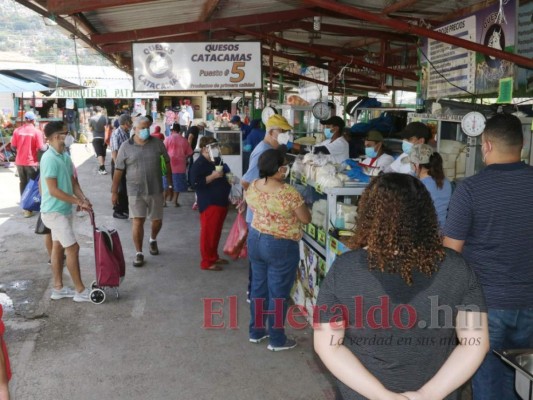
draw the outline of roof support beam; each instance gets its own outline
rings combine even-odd
[[[273,55],[277,57],[284,58],[288,60],[292,60],[301,63],[319,68],[325,69],[337,75],[340,71],[342,69],[335,65],[328,60],[322,60],[318,58],[313,58],[302,56],[288,54],[281,52],[276,51],[272,51]],[[367,84],[370,86],[378,86],[380,82],[379,80],[369,77],[365,75],[355,73],[345,70],[344,73],[345,77],[350,77],[356,79],[356,83],[361,84]],[[270,51],[270,50],[263,48],[263,52],[266,53]]]
[[[400,0],[386,7],[382,10],[382,14],[384,15],[388,15],[394,13],[412,5],[416,3],[419,0]]]
[[[309,81],[310,82],[326,86],[329,86],[329,82],[319,80],[309,77],[298,74],[293,73],[276,67],[272,67],[274,71],[280,73],[285,77],[288,77],[292,79]],[[386,92],[387,90],[377,88],[367,87],[352,85],[346,85],[346,87],[355,90],[375,91],[382,92]]]
[[[330,51],[324,50],[305,44],[288,40],[273,36],[254,32],[248,29],[236,27],[232,27],[230,30],[244,34],[258,37],[266,41],[273,41],[289,47],[295,48],[309,52],[309,53],[327,57],[344,62],[344,63],[356,65],[363,68],[367,68],[374,71],[413,80],[417,80],[417,75],[411,72],[394,70],[377,64],[371,64],[353,57],[344,56]]]
[[[321,24],[321,32],[335,33],[348,36],[358,36],[388,39],[392,41],[403,42],[416,43],[417,37],[415,36],[400,34],[377,29],[366,29],[342,26],[341,25],[325,24]],[[309,22],[300,22],[300,28],[309,31],[313,31],[313,24]]]
[[[294,10],[242,16],[236,17],[216,19],[212,21],[200,22],[197,21],[188,23],[126,31],[92,35],[91,40],[96,44],[105,44],[146,40],[166,40],[165,38],[179,34],[227,28],[235,26],[250,25],[254,25],[295,20],[300,20],[305,18],[311,17],[317,13],[308,8],[300,8]]]
[[[120,6],[124,6],[141,3],[152,2],[156,0],[79,0],[75,1],[71,0],[47,0],[46,2],[48,11],[57,15],[69,15],[101,9]]]
[[[200,16],[198,20],[203,22],[206,21],[210,20],[217,10],[217,9],[220,4],[221,0],[206,0],[203,6],[201,15]]]
[[[533,69],[533,59],[498,50],[493,48],[428,29],[412,25],[405,22],[384,17],[380,15],[362,10],[355,7],[345,5],[327,0],[303,0],[305,3],[327,9],[341,14],[387,26],[400,31],[418,35],[436,40],[463,48],[512,62],[525,68]]]

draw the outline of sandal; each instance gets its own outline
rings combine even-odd
[[[221,267],[217,265],[213,265],[209,267],[204,270],[211,271],[221,271],[223,270],[222,267]]]
[[[229,263],[229,261],[225,259],[220,258],[215,261],[215,264],[224,265],[230,264]]]

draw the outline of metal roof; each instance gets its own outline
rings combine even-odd
[[[19,3],[55,20],[59,25],[102,53],[120,67],[131,71],[131,43],[136,42],[173,42],[239,40],[261,40],[263,49],[263,63],[265,70],[275,78],[285,70],[283,82],[296,84],[301,77],[293,65],[313,65],[328,69],[332,77],[343,71],[342,80],[347,92],[403,90],[414,90],[418,79],[417,44],[421,37],[430,37],[514,62],[528,68],[533,68],[532,60],[446,35],[433,32],[433,27],[496,3],[492,0],[460,0],[448,1],[426,0],[349,0],[337,1],[323,0],[58,0],[15,0]],[[320,18],[319,30],[313,24],[315,16]],[[336,78],[329,82],[330,87],[337,87]]]

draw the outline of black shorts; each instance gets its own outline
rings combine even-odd
[[[106,150],[107,146],[103,138],[94,138],[92,143],[97,157],[101,156],[105,157],[106,154]]]

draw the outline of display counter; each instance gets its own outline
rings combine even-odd
[[[367,184],[353,182],[346,187],[323,188],[304,177],[297,178],[294,174],[291,174],[291,183],[302,195],[306,203],[312,210],[312,222],[304,226],[303,237],[299,244],[300,252],[300,261],[296,281],[291,294],[294,303],[307,309],[308,321],[312,322],[313,310],[317,298],[320,285],[337,256],[349,250],[345,243],[355,226],[355,214],[358,201]],[[343,236],[339,236],[339,230]]]

